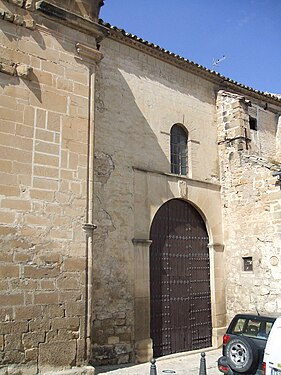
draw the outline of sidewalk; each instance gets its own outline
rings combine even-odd
[[[189,353],[188,352],[171,355],[159,358],[156,362],[157,370],[157,375],[173,374],[180,375],[198,375],[199,373],[200,359],[202,350]],[[100,366],[95,368],[95,374],[124,375],[150,375],[150,363],[143,363],[145,364],[133,365],[105,366]],[[220,349],[210,350],[205,350],[206,358],[207,375],[216,375],[220,374],[217,368],[217,361],[221,354],[221,347]]]

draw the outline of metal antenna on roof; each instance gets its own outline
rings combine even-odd
[[[214,70],[214,68],[224,60],[226,59],[226,57],[224,54],[221,58],[217,59],[213,59],[212,69]]]

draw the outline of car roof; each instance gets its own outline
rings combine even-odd
[[[279,313],[262,314],[254,313],[239,313],[234,316],[233,320],[239,318],[256,319],[267,320],[265,319],[274,320],[278,317],[281,316],[281,314]]]
[[[255,317],[259,316],[271,318],[275,318],[275,319],[281,316],[281,313],[261,313],[261,314],[254,312],[250,313],[239,313],[234,316],[247,316],[247,317],[251,316],[255,316]]]

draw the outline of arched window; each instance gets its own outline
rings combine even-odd
[[[182,126],[176,124],[171,128],[170,137],[170,144],[171,166],[171,173],[182,175],[187,175],[187,142],[188,138],[187,133]]]

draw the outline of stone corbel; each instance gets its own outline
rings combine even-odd
[[[27,16],[22,16],[18,14],[12,13],[11,12],[0,8],[0,18],[3,19],[8,22],[13,23],[18,26],[24,27],[31,30],[35,30],[36,26],[36,25],[35,21],[31,18]]]
[[[31,66],[24,64],[18,64],[1,58],[0,63],[0,72],[13,76],[19,77],[24,79],[31,80],[32,78],[33,69]]]
[[[76,42],[76,49],[79,55],[95,62],[95,63],[99,63],[103,58],[103,54],[97,50],[91,47],[84,44],[78,42],[77,44]]]
[[[14,76],[15,74],[16,76],[16,69],[15,64],[9,61],[4,60],[5,61],[1,60],[3,61],[0,61],[0,72],[10,75]]]
[[[33,68],[31,66],[24,64],[20,64],[16,66],[16,73],[18,77],[28,80],[31,80],[32,78]]]

